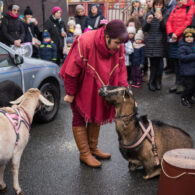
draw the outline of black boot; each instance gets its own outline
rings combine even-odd
[[[161,85],[162,77],[161,75],[159,76],[157,76],[156,81],[156,90],[160,90],[161,89]]]
[[[154,91],[156,90],[155,83],[156,72],[155,71],[155,65],[152,65],[151,63],[150,68],[150,76],[148,86],[149,90]]]

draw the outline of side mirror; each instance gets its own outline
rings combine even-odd
[[[19,65],[23,63],[24,61],[23,57],[17,54],[15,54],[14,59],[14,61],[15,65]]]

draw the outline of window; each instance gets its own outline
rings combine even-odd
[[[11,66],[13,64],[8,52],[9,51],[7,51],[1,47],[0,48],[0,68],[5,67]]]

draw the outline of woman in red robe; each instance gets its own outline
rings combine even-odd
[[[127,76],[124,56],[123,43],[127,41],[129,37],[123,22],[119,20],[114,20],[97,30],[89,31],[81,35],[75,40],[69,53],[60,71],[60,77],[63,78],[65,86],[66,94],[64,101],[71,103],[71,106],[73,114],[73,122],[72,124],[74,137],[80,152],[80,160],[91,167],[101,167],[101,162],[97,160],[94,156],[103,159],[109,159],[112,155],[103,152],[97,148],[100,125],[113,120],[114,116],[114,109],[105,102],[98,94],[98,89],[105,85],[122,86],[129,86],[127,82]]]

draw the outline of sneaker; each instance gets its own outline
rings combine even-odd
[[[183,97],[182,99],[181,97],[181,101],[182,105],[190,108],[193,106],[191,104],[186,97]]]
[[[132,87],[139,88],[141,87],[141,83],[137,83],[133,85],[132,86]]]

